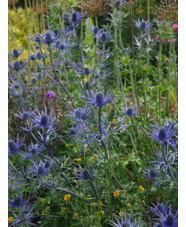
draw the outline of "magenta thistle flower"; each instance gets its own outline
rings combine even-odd
[[[169,58],[168,58],[164,60],[167,62],[169,62]]]
[[[48,98],[53,98],[55,95],[56,94],[52,91],[47,92],[47,95],[46,96],[50,97]]]
[[[178,24],[173,24],[173,30],[176,31],[178,30]]]

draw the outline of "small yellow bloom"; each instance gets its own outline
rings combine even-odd
[[[88,82],[88,78],[86,76],[84,79],[84,82]]]
[[[120,216],[124,214],[123,212],[119,212],[119,214]]]
[[[71,196],[70,194],[66,194],[64,197],[64,200],[70,200]]]
[[[102,202],[98,205],[103,206],[103,202]]]
[[[119,196],[119,191],[115,191],[114,194],[115,198],[117,196]]]
[[[92,203],[91,205],[95,207],[96,205],[96,203]]]
[[[126,206],[131,207],[131,204],[129,203],[126,204],[128,205]]]
[[[74,213],[74,217],[78,216],[78,214],[76,213]]]
[[[145,190],[140,184],[139,188],[142,192],[143,191]]]
[[[102,210],[101,209],[101,214],[104,215],[104,211]]]
[[[13,221],[13,217],[9,217],[8,220],[9,222]]]
[[[125,190],[121,190],[122,193],[126,193],[126,191]]]
[[[98,156],[98,154],[96,154],[96,156],[95,154],[93,158],[97,158]]]
[[[89,197],[91,197],[90,193],[88,196]]]
[[[81,161],[81,158],[79,158],[74,160],[78,161],[77,162]]]

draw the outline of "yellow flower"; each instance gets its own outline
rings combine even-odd
[[[95,154],[93,158],[97,158],[98,156],[98,154],[96,154],[96,156]]]
[[[9,217],[8,220],[9,222],[13,221],[13,217]]]
[[[77,162],[81,161],[81,158],[79,158],[74,160],[78,161]]]
[[[86,76],[84,79],[84,82],[88,82],[88,78]]]
[[[123,212],[119,212],[119,214],[120,216],[124,214]]]
[[[102,210],[101,209],[101,214],[104,215],[104,211]]]
[[[88,196],[89,197],[91,197],[90,193]]]
[[[126,206],[131,207],[131,204],[129,203],[126,204],[128,205]]]
[[[139,188],[142,192],[143,191],[145,190],[140,184]]]
[[[119,196],[119,191],[115,191],[114,194],[115,198],[117,196]]]
[[[66,194],[64,197],[64,200],[70,200],[71,196],[70,194]]]
[[[79,215],[76,213],[74,213],[75,218],[77,216]]]
[[[126,193],[126,191],[125,190],[121,190],[122,193]]]
[[[103,202],[102,202],[98,205],[103,206]]]

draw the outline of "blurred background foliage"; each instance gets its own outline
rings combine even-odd
[[[9,46],[9,51],[12,51],[14,47],[20,49],[22,46],[25,50],[22,57],[26,59],[26,57],[31,50],[31,41],[27,39],[27,36],[31,36],[38,32],[39,33],[48,28],[48,24],[52,25],[56,27],[63,27],[63,21],[59,19],[62,17],[64,11],[66,11],[69,9],[78,9],[79,11],[86,12],[88,17],[100,25],[104,24],[106,19],[105,15],[109,15],[111,8],[110,6],[111,0],[8,0],[8,5],[9,9],[8,14],[9,19],[8,22]],[[154,19],[169,21],[171,21],[178,24],[178,0],[132,0],[132,13],[134,19],[140,18],[153,20]],[[83,33],[83,29],[86,28],[86,22],[85,19],[81,26],[81,33]],[[123,41],[128,37],[130,38],[130,30],[128,35],[124,33]]]

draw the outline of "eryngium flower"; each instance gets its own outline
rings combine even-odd
[[[32,156],[39,154],[43,149],[43,148],[41,145],[40,147],[38,143],[36,144],[35,145],[32,141],[30,145],[26,150],[26,153],[25,151],[23,155],[22,153],[23,159],[28,159],[32,158]]]
[[[35,116],[34,119],[35,126],[41,128],[48,128],[52,127],[52,126],[54,123],[55,122],[51,120],[52,112],[51,110],[50,115],[47,115],[47,112],[45,108],[45,112],[46,113],[42,114],[37,110],[36,111],[38,114],[38,116]]]
[[[17,58],[22,54],[23,50],[21,51],[20,51],[15,48],[14,48],[12,53],[8,54],[12,57]]]
[[[146,175],[147,179],[153,179],[157,177],[158,175],[158,170],[154,168],[150,168],[150,169],[145,168],[146,170],[147,171],[143,171]]]
[[[10,139],[8,142],[8,153],[9,155],[19,153],[20,149],[20,148],[23,144],[24,139],[25,137],[20,140],[20,143],[18,137],[18,136],[17,134],[17,138],[15,143],[14,141]]]
[[[35,38],[29,37],[28,38],[34,41],[39,43],[41,40],[41,34],[37,33],[35,34]]]
[[[41,160],[39,164],[40,165],[36,165],[34,162],[34,171],[32,173],[36,176],[40,176],[38,177],[46,175],[51,167],[52,167],[52,164],[51,163],[47,163],[46,165],[46,160],[44,164]]]
[[[108,92],[105,97],[104,94],[101,92],[93,93],[92,91],[92,95],[90,94],[88,94],[88,97],[83,97],[89,101],[88,103],[91,105],[93,105],[97,106],[102,107],[106,105],[114,99],[113,95],[115,94],[108,95]]]
[[[100,42],[108,42],[109,40],[112,36],[110,33],[111,32],[101,31],[98,33],[98,38]]]
[[[123,6],[123,5],[127,3],[125,2],[124,2],[121,0],[117,0],[113,3],[113,7],[119,8]]]
[[[134,110],[135,106],[135,105],[132,107],[127,107],[126,101],[125,104],[125,109],[122,108],[124,114],[130,116],[135,116],[140,113],[136,112],[138,111],[140,107],[136,110]]]
[[[45,58],[46,58],[47,54],[42,54],[39,50],[38,52],[30,55],[28,59],[28,60],[33,61],[37,60],[38,59],[39,60]]]
[[[22,61],[17,61],[17,60],[13,63],[9,62],[8,64],[10,69],[17,71],[22,70],[20,69],[24,68],[27,63]]]
[[[87,110],[86,106],[83,110],[83,108],[78,108],[73,111],[75,112],[70,111],[71,114],[66,116],[68,116],[71,117],[76,120],[82,120],[84,121],[89,118],[89,114],[87,113],[91,110],[88,108]]]
[[[75,11],[69,10],[70,16],[69,18],[69,16],[66,12],[64,16],[64,17],[66,20],[67,21],[74,24],[74,25],[78,25],[79,24],[81,20],[85,15],[83,12],[83,14],[79,14],[81,13]]]
[[[90,26],[91,31],[95,34],[96,34],[102,30],[104,29],[102,29],[100,30],[98,26],[93,27],[95,26]]]
[[[14,200],[9,200],[8,203],[9,201],[9,205],[10,207],[19,208],[23,207],[23,206],[27,204],[25,203],[27,203],[29,199],[27,200],[23,200],[22,195],[22,194],[20,194],[16,196],[15,195]]]
[[[156,205],[152,203],[152,205],[155,207],[151,207],[151,209],[154,213],[158,215],[161,214],[163,215],[167,212],[169,207],[168,207],[166,202],[161,203],[157,202],[157,205]]]
[[[157,214],[159,218],[154,219],[158,221],[162,224],[165,224],[162,226],[167,227],[178,227],[178,210],[175,215],[173,214],[171,208],[171,204],[169,207],[169,212],[165,211],[164,214],[160,213],[155,213]]]
[[[172,130],[169,126],[169,128],[163,127],[161,128],[158,124],[157,122],[156,124],[158,128],[157,130],[152,124],[153,129],[149,129],[152,131],[149,133],[147,133],[157,141],[161,143],[167,144],[168,141],[174,136],[175,132],[175,129],[173,132]]]
[[[17,117],[23,120],[25,120],[29,118],[31,118],[29,117],[33,114],[32,113],[29,109],[29,111],[25,111],[24,107],[23,110],[23,112],[18,111],[18,114],[15,114]]]
[[[59,34],[53,33],[49,31],[46,32],[40,35],[40,41],[44,43],[49,45],[56,41],[59,37]]]
[[[146,21],[142,19],[142,21],[139,20],[139,18],[136,22],[134,19],[135,24],[138,29],[144,31],[142,30],[147,30],[152,27],[153,23],[149,23],[149,21]]]
[[[125,218],[123,214],[122,216],[121,214],[121,221],[117,220],[119,219],[115,217],[117,216],[114,215],[116,222],[115,224],[114,222],[110,220],[109,223],[111,226],[118,227],[139,227],[141,226],[138,222],[141,220],[139,219],[133,223],[131,222],[131,218],[132,214],[131,212],[127,221],[127,216],[125,211]],[[122,214],[122,212],[120,213]]]
[[[89,181],[90,179],[91,177],[91,179],[95,178],[94,174],[94,170],[93,172],[90,164],[87,169],[88,170],[83,169],[79,164],[80,170],[75,167],[73,168],[75,168],[77,172],[75,173],[73,174],[75,174],[77,178],[82,179],[84,181]]]

